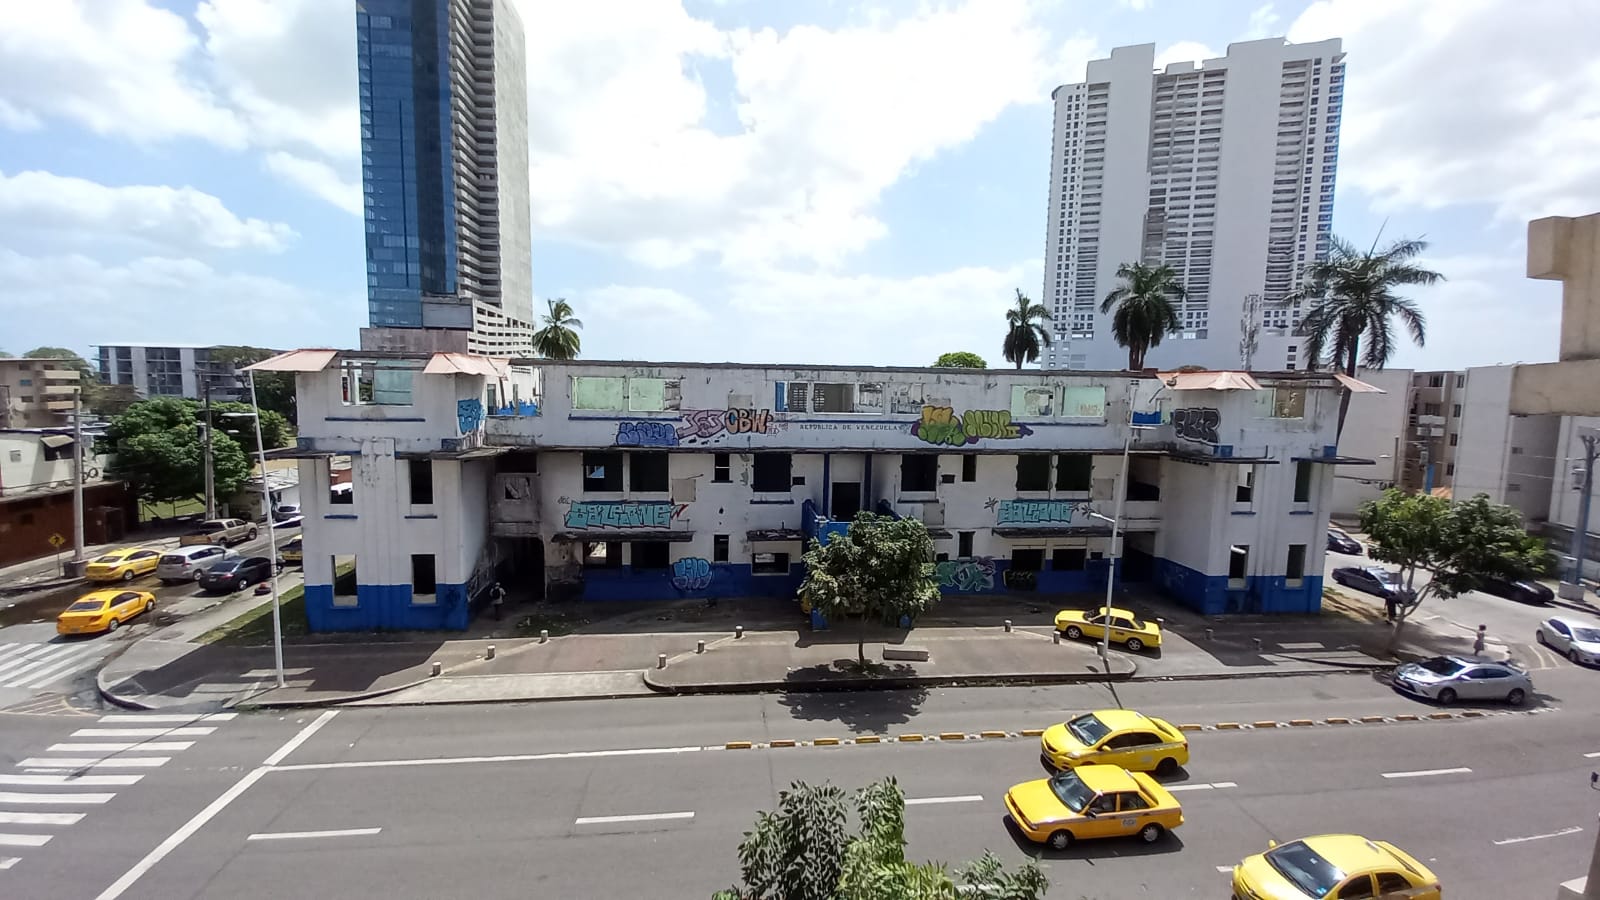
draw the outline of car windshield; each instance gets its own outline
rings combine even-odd
[[[112,554],[108,554],[95,559],[94,562],[108,564],[119,563],[123,561],[122,555]]]
[[[1082,715],[1066,723],[1067,728],[1074,738],[1086,746],[1093,746],[1109,733],[1110,729],[1092,713]]]
[[[1344,872],[1323,858],[1302,841],[1295,841],[1266,852],[1265,858],[1279,874],[1296,885],[1302,892],[1312,897],[1323,898],[1344,878]]]
[[[1585,627],[1576,627],[1572,629],[1573,633],[1573,639],[1580,642],[1589,643],[1600,643],[1600,629]]]
[[[101,600],[81,600],[72,604],[67,611],[72,612],[76,611],[81,612],[95,611],[101,609],[105,602]]]
[[[1464,668],[1462,664],[1445,657],[1437,657],[1421,661],[1417,665],[1433,673],[1444,676],[1456,674]]]
[[[1050,785],[1053,792],[1066,807],[1074,812],[1081,812],[1094,797],[1094,793],[1081,779],[1075,771],[1068,770],[1050,778]]]

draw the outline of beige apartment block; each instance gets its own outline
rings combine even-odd
[[[52,359],[0,358],[0,428],[33,428],[69,425],[80,375],[65,359]]]

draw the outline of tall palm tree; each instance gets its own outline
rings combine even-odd
[[[1145,357],[1149,349],[1158,346],[1166,335],[1178,331],[1180,320],[1172,301],[1181,299],[1186,295],[1175,271],[1167,265],[1150,266],[1136,262],[1121,264],[1116,273],[1123,283],[1108,293],[1101,305],[1101,313],[1108,313],[1115,309],[1112,320],[1112,334],[1117,343],[1128,350],[1128,370],[1143,370]]]
[[[1426,241],[1403,238],[1380,250],[1375,245],[1364,253],[1337,236],[1331,238],[1329,255],[1305,268],[1301,289],[1290,296],[1290,300],[1311,300],[1313,305],[1300,324],[1306,338],[1306,360],[1314,368],[1325,360],[1352,378],[1359,364],[1371,369],[1384,369],[1396,348],[1392,319],[1399,319],[1417,346],[1425,345],[1425,319],[1414,301],[1396,294],[1396,288],[1408,285],[1430,286],[1444,280],[1444,275],[1411,262],[1428,247]],[[1341,393],[1338,424],[1340,434],[1347,416],[1351,394],[1346,390]]]
[[[563,297],[547,301],[548,313],[542,316],[543,327],[533,334],[533,344],[535,352],[544,357],[557,360],[574,360],[580,352],[581,339],[576,330],[583,327],[582,321],[574,317],[571,305]]]
[[[1051,346],[1051,336],[1042,323],[1050,321],[1051,317],[1045,306],[1032,301],[1020,289],[1016,289],[1016,306],[1006,312],[1008,331],[1004,340],[1003,353],[1005,359],[1014,363],[1019,372],[1025,363],[1037,362],[1042,348]]]

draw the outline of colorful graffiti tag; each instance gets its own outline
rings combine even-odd
[[[712,569],[708,561],[702,558],[684,558],[673,563],[673,573],[672,582],[675,589],[685,592],[705,591],[711,584],[713,579]]]
[[[663,421],[632,421],[618,423],[615,442],[617,446],[632,447],[678,447],[678,436],[675,423]]]
[[[1179,437],[1193,441],[1211,444],[1220,443],[1219,437],[1220,415],[1215,408],[1188,408],[1174,410],[1170,416],[1175,432]]]
[[[483,405],[479,399],[468,399],[458,400],[457,409],[459,430],[463,435],[473,433],[481,426],[484,416]]]
[[[958,446],[977,443],[984,439],[1007,440],[1020,438],[1032,434],[1028,426],[1013,421],[1009,410],[969,410],[957,417],[951,407],[923,406],[921,420],[912,425],[911,432],[920,439],[931,444]]]
[[[667,502],[603,501],[572,502],[564,518],[565,527],[583,529],[670,528],[672,520],[682,513],[686,505]]]
[[[978,592],[992,590],[994,586],[995,563],[991,557],[977,557],[942,561],[936,564],[935,571],[939,589],[952,592]]]
[[[1082,501],[1052,500],[1005,500],[998,503],[996,514],[997,525],[1071,524],[1075,514],[1085,514],[1092,511],[1088,504]]]
[[[769,409],[731,408],[724,410],[693,410],[684,412],[681,423],[676,426],[676,437],[681,441],[691,443],[708,441],[724,435],[759,434],[769,434],[776,431],[776,421]]]

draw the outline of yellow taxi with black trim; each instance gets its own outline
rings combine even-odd
[[[1065,722],[1047,727],[1041,737],[1041,750],[1044,760],[1055,769],[1071,768],[1086,764],[1113,764],[1128,770],[1170,775],[1189,762],[1189,747],[1186,738],[1180,730],[1166,721],[1127,709],[1102,709],[1080,715]]]
[[[110,551],[91,560],[85,570],[86,580],[98,582],[130,581],[137,577],[155,572],[159,564],[161,553],[155,549],[144,547],[130,547]]]
[[[1321,900],[1325,898],[1405,896],[1409,900],[1440,900],[1442,887],[1436,875],[1413,857],[1389,843],[1351,834],[1329,834],[1309,837],[1280,845],[1270,841],[1268,851],[1245,858],[1233,869],[1232,900]]]
[[[1091,610],[1062,610],[1055,617],[1055,629],[1073,641],[1085,637],[1099,640],[1103,638],[1109,626],[1110,642],[1122,644],[1128,651],[1139,652],[1147,648],[1159,648],[1162,640],[1161,628],[1157,623],[1143,619],[1127,609],[1099,607]]]
[[[298,565],[303,564],[304,553],[302,536],[296,536],[282,546],[279,556],[284,563]]]
[[[57,621],[57,633],[63,635],[95,634],[115,631],[123,622],[154,609],[155,597],[149,592],[114,589],[91,592],[82,596],[59,615]]]
[[[1125,770],[1117,766],[1091,764],[1060,772],[1050,777],[1018,784],[1008,791],[1004,801],[1009,817],[1028,840],[1062,851],[1080,840],[1136,835],[1144,843],[1152,843],[1184,823],[1181,807],[1176,798],[1149,775]]]

